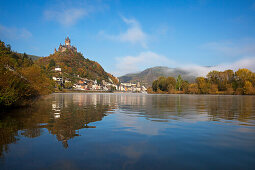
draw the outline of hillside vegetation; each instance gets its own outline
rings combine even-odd
[[[65,77],[70,79],[73,80],[77,79],[79,77],[88,78],[86,79],[97,80],[99,83],[103,80],[109,81],[109,77],[116,85],[118,83],[117,79],[112,75],[108,73],[102,68],[100,64],[94,61],[87,59],[85,59],[81,53],[72,51],[71,50],[67,50],[64,52],[57,52],[47,57],[42,57],[40,58],[35,62],[39,65],[45,70],[49,72],[55,68],[57,66],[61,67],[63,73],[65,73]]]
[[[11,51],[10,45],[4,45],[6,44],[0,40],[0,107],[17,106],[24,105],[28,103],[33,99],[40,95],[48,94],[52,92],[52,82],[47,76],[45,71],[41,69],[38,65],[34,64],[33,60],[25,54],[21,54],[17,53]]]

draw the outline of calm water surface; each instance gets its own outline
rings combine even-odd
[[[19,109],[0,118],[0,169],[255,169],[255,96],[228,96],[198,95],[156,95],[134,94],[53,94],[37,102],[30,108]]]

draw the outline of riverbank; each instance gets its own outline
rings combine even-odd
[[[61,90],[55,90],[54,93],[114,93],[110,91],[106,91],[94,90],[77,90],[63,89],[64,90],[59,91]]]
[[[118,91],[110,91],[96,90],[77,90],[63,89],[64,90],[59,91],[61,90],[55,90],[54,93],[139,93],[137,92],[132,92]]]
[[[159,92],[149,91],[146,93],[151,94],[179,94],[194,95],[220,95],[218,96],[223,95],[223,96],[227,95],[240,96],[254,96],[255,94],[241,94],[229,93],[225,91],[221,91],[216,93],[203,93],[205,94],[201,93],[186,93],[182,91],[177,91],[173,93],[161,91]]]

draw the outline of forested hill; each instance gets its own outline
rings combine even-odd
[[[144,85],[148,87],[150,87],[151,86],[153,81],[157,79],[159,78],[157,77],[164,76],[166,77],[171,76],[177,78],[178,75],[181,75],[185,81],[186,80],[192,82],[194,81],[196,77],[195,75],[191,75],[189,72],[176,68],[171,68],[159,66],[157,67],[155,67],[149,68],[143,71],[138,73],[128,74],[125,75],[120,77],[119,78],[121,82],[140,82]]]
[[[56,52],[47,57],[43,57],[39,58],[36,62],[38,64],[46,70],[49,71],[53,69],[57,66],[61,67],[62,71],[62,72],[66,74],[67,78],[73,79],[79,77],[77,76],[81,77],[99,81],[99,82],[103,80],[109,81],[109,77],[116,85],[118,82],[117,78],[110,74],[106,72],[105,71],[100,64],[94,61],[87,59],[85,59],[81,53],[72,51],[71,50],[67,50],[64,52]]]
[[[32,59],[27,56],[29,55],[17,53],[12,51],[10,45],[5,45],[5,43],[0,40],[0,108],[10,106],[17,105],[15,106],[25,105],[38,96],[51,93],[53,90],[53,83],[47,76],[46,72],[34,63]]]

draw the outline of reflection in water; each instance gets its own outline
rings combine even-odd
[[[57,140],[62,142],[64,148],[68,148],[68,140],[80,135],[79,134],[78,130],[84,128],[94,128],[96,127],[87,125],[92,122],[100,121],[105,115],[106,117],[106,112],[111,110],[116,107],[111,103],[111,98],[107,99],[103,96],[91,95],[61,95],[55,94],[57,95],[52,95],[43,100],[40,101],[31,107],[14,111],[1,119],[0,126],[1,126],[0,133],[0,156],[2,156],[4,152],[8,152],[8,144],[14,143],[22,136],[30,138],[34,138],[40,136],[43,130],[46,129],[48,130],[50,134],[56,135]]]
[[[181,119],[189,119],[192,121],[198,121],[205,120],[203,121],[218,120],[236,120],[242,124],[254,126],[255,114],[255,96],[240,96],[198,95],[154,95],[132,96],[127,95],[125,96],[118,96],[118,103],[121,110],[128,114],[131,113],[138,113],[151,120],[156,121],[167,121]]]
[[[145,155],[152,155],[163,159],[162,155],[166,155],[170,153],[175,154],[177,149],[163,142],[165,138],[177,140],[180,144],[184,141],[198,140],[189,137],[191,132],[195,136],[209,136],[219,143],[217,136],[221,130],[215,132],[215,137],[210,135],[211,131],[201,130],[208,129],[213,125],[209,122],[221,123],[225,131],[230,133],[226,125],[230,124],[239,128],[233,133],[249,133],[250,135],[246,142],[254,139],[255,115],[255,96],[225,96],[203,95],[156,95],[134,94],[53,94],[37,102],[30,108],[19,109],[5,115],[0,118],[0,157],[16,151],[9,149],[10,144],[14,144],[19,145],[22,140],[36,138],[44,135],[55,136],[55,140],[60,141],[63,147],[73,151],[72,148],[77,146],[70,145],[71,138],[84,141],[84,137],[88,140],[94,140],[98,138],[97,143],[101,144],[94,147],[88,155],[98,154],[94,159],[100,158],[100,155],[104,155],[105,148],[111,148],[106,154],[119,155],[126,155],[121,168],[132,168]],[[152,139],[156,138],[164,149],[158,152],[154,141],[150,143],[146,140],[148,136]],[[228,138],[219,145],[230,145],[225,142],[235,140],[239,138]],[[195,128],[189,124],[202,122],[206,123],[201,125],[197,124]],[[110,114],[109,119],[101,121],[105,116]],[[91,133],[92,128],[99,129]],[[198,141],[191,144],[199,145]],[[127,141],[134,141],[128,145]],[[236,141],[241,145],[243,141]],[[99,135],[106,134],[103,138]],[[127,138],[127,137],[129,133],[133,134]],[[187,148],[184,153],[191,149]],[[216,126],[213,128],[217,129],[220,127]],[[86,134],[91,136],[86,138]],[[182,144],[181,148],[186,148]],[[172,151],[167,151],[170,147]],[[95,128],[100,125],[101,128]],[[81,130],[86,128],[87,131]],[[140,135],[144,135],[140,139]],[[101,146],[105,147],[97,149]],[[192,148],[200,148],[198,146]],[[249,143],[248,145],[255,146]],[[49,151],[49,154],[54,154]],[[177,143],[175,147],[179,146]],[[32,148],[36,150],[39,148]],[[98,123],[92,123],[99,121]]]
[[[77,130],[84,128],[95,128],[95,126],[88,126],[89,123],[102,120],[103,117],[107,115],[104,113],[114,108],[113,106],[109,106],[111,105],[104,100],[101,100],[105,98],[99,98],[95,95],[72,95],[72,98],[67,95],[56,95],[52,101],[52,108],[54,119],[53,116],[48,123],[47,128],[51,134],[56,135],[58,141],[62,141],[63,147],[66,148],[68,147],[68,140],[73,138],[79,135]]]

